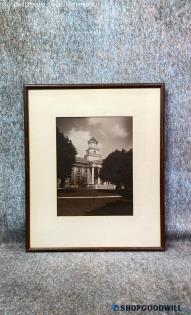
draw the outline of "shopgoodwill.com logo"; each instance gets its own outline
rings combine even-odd
[[[159,304],[151,304],[147,305],[141,304],[143,305],[136,304],[138,305],[132,304],[122,305],[112,304],[111,306],[111,310],[114,312],[135,312],[139,311],[146,312],[157,312],[161,311],[170,312],[182,312],[181,307],[180,305],[164,304],[165,305]]]

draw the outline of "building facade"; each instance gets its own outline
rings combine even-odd
[[[81,157],[77,157],[71,173],[71,177],[66,180],[65,187],[83,188],[106,189],[115,189],[115,185],[112,184],[108,182],[104,182],[100,179],[99,174],[103,161],[99,146],[98,145],[98,141],[93,137],[91,137],[88,142],[88,147],[86,151],[86,153],[83,158]]]

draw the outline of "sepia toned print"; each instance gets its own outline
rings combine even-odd
[[[56,123],[57,161],[57,216],[76,216],[133,215],[133,117],[127,116],[125,117],[87,117],[82,118],[74,117],[56,117]]]
[[[165,85],[161,83],[145,84],[127,84],[58,85],[26,85],[24,89],[25,97],[25,148],[26,200],[26,251],[56,251],[123,250],[165,250],[164,218],[164,109]]]

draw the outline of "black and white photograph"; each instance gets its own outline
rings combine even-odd
[[[164,109],[164,84],[97,84],[95,85],[37,85],[25,87],[25,99],[26,183],[26,213],[27,249],[34,250],[88,250],[110,249],[140,250],[145,249],[164,250],[164,203],[163,186],[164,165],[163,161]]]
[[[57,216],[118,216],[122,215],[129,216],[133,215],[133,116],[126,116],[122,117],[56,117],[56,140],[57,162]]]

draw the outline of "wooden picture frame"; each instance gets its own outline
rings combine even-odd
[[[165,221],[164,198],[164,122],[165,88],[164,83],[155,83],[137,84],[133,84],[41,85],[24,85],[25,156],[25,178],[26,186],[25,190],[26,214],[26,252],[43,251],[111,251],[119,250],[140,251],[165,251]],[[74,154],[70,152],[70,162],[65,160],[66,154],[62,156],[64,141],[71,143],[76,150]],[[124,157],[124,164],[129,173],[125,178],[122,164],[117,157],[117,154]],[[85,139],[88,140],[86,154],[82,157],[78,156],[85,148]],[[114,160],[115,170],[108,164],[112,156]],[[100,144],[105,156],[101,156],[98,141]],[[62,169],[68,164],[72,164],[66,170]]]

